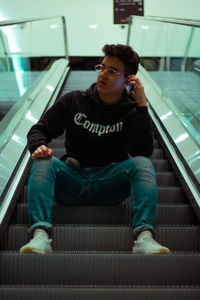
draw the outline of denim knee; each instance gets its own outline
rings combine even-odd
[[[41,158],[34,160],[32,165],[35,166],[33,165],[37,165],[39,164],[41,168],[42,165],[46,167],[52,167],[59,162],[61,161],[57,158],[53,156],[49,158]]]
[[[134,157],[133,157],[129,159],[130,161],[130,163],[134,164],[134,168],[135,166],[139,168],[145,168],[143,167],[150,169],[150,170],[154,170],[154,168],[150,159],[146,157],[142,156],[136,156]]]
[[[53,172],[61,168],[61,169],[66,165],[57,158],[53,156],[51,158],[43,159],[38,159],[34,160],[31,169],[31,174],[37,172],[35,173],[41,174],[44,176],[49,174],[49,172],[53,171]]]
[[[155,170],[153,165],[151,161],[146,157],[140,156],[136,156],[131,158],[127,161],[129,170],[134,172],[134,173],[138,171],[147,171],[153,175],[155,178]]]

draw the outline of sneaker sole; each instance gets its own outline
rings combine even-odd
[[[170,253],[170,250],[168,249],[161,249],[159,250],[146,253],[147,254],[149,255],[154,254],[165,254]]]
[[[165,248],[162,249],[153,251],[145,253],[143,252],[138,252],[140,251],[136,252],[133,252],[133,254],[141,254],[146,255],[161,254],[168,254],[172,252],[168,249],[163,249]]]
[[[40,250],[35,249],[30,247],[27,247],[25,248],[21,250],[20,249],[20,253],[32,253],[41,254],[45,254],[45,252]]]
[[[170,253],[170,250],[168,249],[161,249],[159,250],[155,251],[157,250],[150,252],[144,253],[142,253],[147,255],[156,254],[166,254]]]

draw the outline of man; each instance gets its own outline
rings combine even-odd
[[[28,134],[28,146],[33,160],[28,187],[28,209],[30,224],[30,230],[34,238],[26,245],[21,248],[20,252],[48,253],[53,251],[50,244],[49,234],[52,224],[51,210],[54,200],[63,205],[72,204],[117,204],[123,201],[130,195],[133,214],[132,222],[134,239],[133,253],[151,254],[156,253],[168,253],[169,249],[158,244],[153,238],[153,232],[156,215],[157,195],[157,188],[155,174],[152,164],[148,158],[153,152],[153,141],[150,118],[149,117],[144,89],[139,79],[135,76],[138,70],[139,56],[131,47],[122,45],[105,45],[103,49],[105,55],[101,64],[96,66],[98,73],[97,83],[93,84],[86,92],[76,91],[70,92],[62,97],[49,109],[38,123],[32,127]],[[47,145],[52,139],[61,135],[65,131],[65,139],[66,155],[59,160],[53,156],[53,151]],[[132,92],[126,87],[133,87]]]

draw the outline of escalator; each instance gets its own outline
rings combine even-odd
[[[45,255],[25,254],[19,254],[19,248],[30,240],[27,231],[28,226],[27,203],[27,170],[25,171],[23,188],[17,196],[17,203],[4,234],[1,238],[0,265],[0,300],[7,300],[43,299],[58,300],[68,299],[73,300],[113,300],[130,300],[134,299],[141,300],[184,300],[188,299],[195,300],[200,299],[200,223],[180,182],[166,154],[166,150],[161,145],[161,138],[154,127],[154,142],[155,148],[151,160],[156,170],[159,197],[155,233],[155,240],[172,250],[171,254],[147,255],[132,254],[133,239],[132,235],[130,198],[126,199],[122,204],[105,206],[96,205],[62,206],[55,203],[53,210],[53,222],[52,243],[53,253]],[[96,80],[94,72],[71,71],[62,89],[60,96],[69,91],[79,89],[85,89]],[[59,157],[63,154],[64,137],[63,136],[51,142],[50,146],[54,151],[54,155]]]

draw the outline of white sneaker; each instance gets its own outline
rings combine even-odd
[[[48,238],[48,236],[46,232],[44,230],[40,229],[36,229],[34,232],[34,235],[32,240],[20,249],[20,253],[32,253],[43,254],[50,253],[52,252],[52,248],[50,244],[52,240]]]
[[[155,254],[166,253],[170,253],[170,250],[167,248],[161,245],[152,238],[152,233],[149,231],[144,231],[139,238],[139,239],[134,242],[134,247],[133,245],[132,252],[135,254]]]

